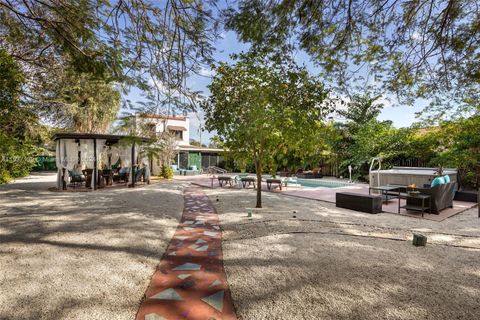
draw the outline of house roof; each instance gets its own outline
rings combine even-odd
[[[177,150],[182,151],[193,151],[208,152],[217,153],[224,152],[224,149],[214,148],[202,147],[198,146],[186,145],[179,145],[178,147],[177,145]]]
[[[187,117],[183,116],[167,116],[152,114],[142,114],[139,116],[145,118],[158,119],[175,120],[182,121],[186,121]]]
[[[182,126],[174,126],[168,125],[167,128],[168,130],[179,131],[187,131],[187,128],[186,128]]]

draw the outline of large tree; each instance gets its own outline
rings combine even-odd
[[[480,97],[480,8],[477,0],[428,0],[422,1],[400,0],[327,0],[323,1],[301,0],[241,0],[238,7],[226,10],[227,26],[237,32],[241,40],[251,42],[255,46],[275,47],[284,43],[296,43],[309,54],[323,71],[323,75],[334,82],[345,91],[350,91],[358,83],[362,92],[366,85],[382,93],[386,91],[397,93],[402,102],[411,103],[413,98],[425,98],[433,102],[428,110],[440,115],[447,113],[469,111],[479,113]]]
[[[238,160],[250,160],[255,163],[256,173],[258,183],[256,208],[261,208],[261,177],[266,165],[271,165],[278,153],[294,152],[300,156],[307,154],[320,142],[315,139],[318,130],[322,125],[322,120],[328,113],[330,108],[327,99],[327,92],[320,81],[309,74],[305,68],[299,67],[289,60],[269,60],[267,56],[248,53],[237,57],[234,65],[222,63],[215,67],[216,73],[210,86],[211,97],[203,106],[206,117],[206,130],[216,130],[226,149]]]
[[[24,77],[19,66],[15,62],[13,58],[4,50],[0,48],[0,184],[8,182],[10,179],[28,174],[34,163],[32,157],[34,149],[30,141],[34,133],[35,123],[32,111],[20,104],[19,92],[24,81]]]
[[[58,103],[58,82],[65,70],[74,71],[110,83],[114,81],[126,87],[137,86],[152,103],[144,106],[159,114],[166,105],[165,101],[172,102],[171,96],[195,96],[185,87],[185,80],[188,75],[199,70],[204,62],[209,62],[212,51],[212,42],[216,36],[216,24],[209,8],[215,8],[215,0],[204,1],[170,0],[160,2],[137,0],[77,0],[73,1],[31,0],[0,0],[0,46],[6,49],[21,66],[26,76],[26,82],[22,89],[24,97],[28,97],[29,103],[41,108],[45,115],[62,113],[64,105]],[[175,106],[181,108],[185,106],[184,99],[173,100]]]

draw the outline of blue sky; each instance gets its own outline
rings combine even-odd
[[[378,120],[391,120],[396,127],[407,127],[416,121],[415,113],[421,111],[426,104],[424,101],[419,101],[413,106],[393,106],[385,99],[385,106]],[[248,45],[238,41],[235,32],[224,32],[221,39],[218,40],[215,46],[217,50],[214,55],[215,61],[231,61],[229,55],[233,53],[237,53],[248,49]],[[187,84],[193,90],[203,92],[205,96],[210,95],[207,86],[211,81],[212,71],[208,68],[203,68],[200,73],[203,75],[195,75],[188,79]],[[195,114],[189,114],[191,123],[190,126],[190,137],[196,140],[200,140],[199,128],[203,123],[203,115],[200,111]],[[314,74],[318,72],[309,61],[308,56],[300,53],[297,57],[297,62],[305,64],[310,71]],[[206,144],[214,133],[201,132],[201,142]],[[128,97],[133,101],[141,100],[140,94],[136,91],[132,91]]]

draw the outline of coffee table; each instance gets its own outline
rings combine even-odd
[[[424,217],[424,213],[427,208],[431,213],[430,204],[430,196],[428,195],[422,194],[418,194],[412,195],[414,194],[405,193],[407,194],[403,194],[399,195],[399,204],[398,213],[400,213],[400,209],[403,208],[407,210],[417,211],[421,211],[422,215],[422,217]],[[405,198],[408,203],[408,199],[420,199],[422,200],[421,205],[417,205],[407,204],[400,206],[400,198]],[[428,200],[428,206],[425,205],[426,200]]]
[[[381,192],[382,200],[383,202],[388,203],[389,200],[399,198],[400,194],[400,188],[405,187],[396,185],[392,186],[388,185],[386,186],[369,187],[369,195],[371,195],[371,190],[376,190]],[[390,193],[395,192],[394,196]]]

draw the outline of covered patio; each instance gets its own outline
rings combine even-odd
[[[150,159],[142,153],[141,145],[149,140],[148,138],[131,136],[81,133],[60,133],[53,136],[56,147],[57,185],[57,190],[72,190],[76,191],[95,190],[106,187],[121,186],[135,187],[136,182],[142,181],[148,184],[150,180]]]

